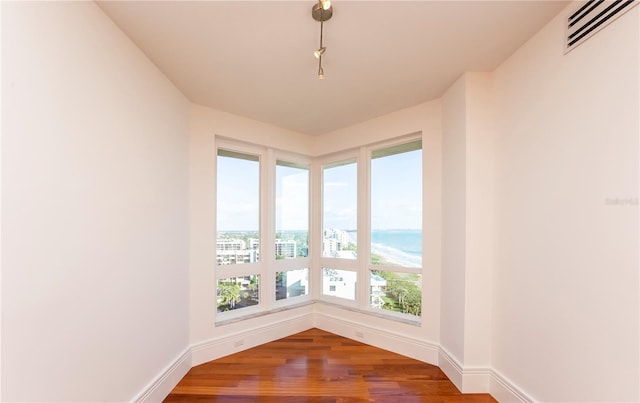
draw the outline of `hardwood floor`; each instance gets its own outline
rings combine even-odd
[[[496,402],[489,394],[461,394],[439,368],[428,364],[317,329],[313,329],[197,366],[191,369],[165,400],[165,402],[380,402],[424,402],[445,403],[464,402],[469,403]]]

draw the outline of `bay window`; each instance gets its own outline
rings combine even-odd
[[[223,140],[217,141],[216,277],[218,321],[312,301],[328,302],[390,318],[401,318],[417,321],[422,311],[422,146],[420,134],[395,140],[365,146],[337,155],[319,157],[314,165],[309,158],[276,150]],[[317,172],[316,192],[311,189],[312,165]]]

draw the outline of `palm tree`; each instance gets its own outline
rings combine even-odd
[[[236,283],[226,282],[224,283],[219,283],[218,290],[219,296],[221,297],[221,301],[220,305],[229,305],[230,309],[235,309],[235,304],[241,300],[240,289],[240,285]]]

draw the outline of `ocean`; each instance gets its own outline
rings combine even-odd
[[[422,230],[373,230],[371,236],[371,252],[376,255],[380,256],[391,263],[407,267],[422,267]],[[355,231],[348,231],[349,236],[353,242],[356,235]]]

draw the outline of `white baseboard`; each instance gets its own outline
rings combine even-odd
[[[207,362],[315,327],[342,336],[428,363],[439,367],[462,393],[490,393],[499,403],[533,403],[534,400],[507,378],[490,368],[465,368],[449,353],[439,345],[384,329],[334,316],[330,314],[317,312],[307,312],[286,319],[219,337],[195,344],[185,350],[131,401],[136,402],[161,402],[193,366]]]
[[[170,392],[175,386],[185,375],[191,368],[191,348],[187,348],[167,367],[146,386],[132,401],[137,403],[148,402],[161,402]]]
[[[463,386],[463,370],[461,364],[450,354],[444,349],[440,346],[439,353],[438,366],[458,389],[462,392]]]
[[[313,313],[307,312],[282,320],[270,323],[270,324],[256,327],[225,335],[225,336],[211,339],[192,345],[191,350],[191,365],[194,366],[263,344],[309,329],[313,326]]]
[[[489,392],[499,403],[532,403],[536,401],[528,395],[511,381],[495,370],[491,370],[490,387]]]
[[[341,318],[325,313],[315,312],[315,326],[320,329],[348,338],[428,363],[434,365],[438,365],[438,356],[439,346],[433,343],[411,337],[385,329],[378,328],[351,320],[347,321]]]
[[[490,393],[490,381],[492,370],[487,367],[463,367],[456,358],[455,358],[445,349],[440,346],[438,365],[440,368],[462,393]]]

